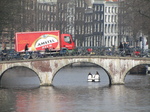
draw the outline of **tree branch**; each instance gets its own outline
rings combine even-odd
[[[139,10],[139,12],[138,10],[139,14],[143,16],[148,18],[149,20],[150,18],[150,16],[147,15],[143,13]]]

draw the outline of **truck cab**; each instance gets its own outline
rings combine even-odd
[[[68,48],[66,49],[71,50],[75,49],[75,44],[73,40],[72,35],[68,34],[61,34],[61,39],[60,37],[61,41],[60,48]]]

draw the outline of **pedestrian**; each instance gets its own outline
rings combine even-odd
[[[97,70],[95,76],[96,77],[94,77],[96,82],[100,81],[100,76]]]
[[[129,44],[128,42],[124,42],[124,49],[126,54],[129,54],[130,53]]]
[[[6,44],[4,41],[2,44],[2,52],[1,50],[2,56],[2,60],[5,60],[7,55],[7,51]]]
[[[90,71],[88,75],[92,75]]]
[[[28,53],[29,47],[28,49],[29,44],[27,43],[25,46],[25,50],[24,48],[25,52],[24,58],[26,59],[29,59],[30,57],[29,51]]]
[[[98,71],[96,71],[96,74],[99,75]]]
[[[88,81],[92,82],[93,80],[93,74],[92,76],[91,72],[89,72],[88,77]]]
[[[124,47],[122,42],[121,41],[119,47],[120,51],[124,51],[123,50]]]
[[[28,45],[29,45],[28,42],[25,46],[25,52],[29,50]]]
[[[6,52],[7,51],[6,44],[4,41],[2,44],[2,52]]]
[[[126,48],[127,44],[126,46],[126,42],[123,43],[124,48]]]

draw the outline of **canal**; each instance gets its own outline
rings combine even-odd
[[[135,75],[137,74],[132,75],[128,74],[125,80],[125,85],[115,85],[109,86],[109,80],[108,76],[104,70],[99,67],[65,67],[58,72],[55,77],[53,81],[53,86],[43,86],[39,87],[39,83],[38,79],[34,73],[30,72],[23,68],[22,70],[18,71],[7,71],[3,76],[1,83],[3,86],[7,86],[7,88],[0,88],[0,112],[150,112],[150,75]],[[100,74],[101,82],[87,82],[87,77],[89,72],[96,73],[97,70]],[[22,86],[24,88],[11,88],[19,86],[18,87]],[[26,73],[26,76],[21,74]]]

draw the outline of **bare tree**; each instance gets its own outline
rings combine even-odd
[[[120,14],[119,18],[120,22],[119,21],[120,25],[120,35],[123,31],[122,30],[123,28],[125,32],[130,32],[130,33],[132,36],[134,40],[134,42],[137,38],[137,33],[141,32],[145,35],[146,35],[150,36],[150,12],[149,14],[150,6],[150,0],[120,0]]]
[[[1,23],[0,27],[0,31],[1,31],[6,28],[9,29],[11,29],[16,25],[12,25],[17,22],[18,22],[18,18],[20,13],[20,7],[21,9],[19,2],[21,0],[0,0],[0,16],[1,14],[0,19],[0,25]]]
[[[150,28],[150,12],[149,14],[150,6],[150,0],[125,0],[124,5],[124,10],[123,8],[124,14],[123,12],[124,16],[125,23],[128,27],[129,25],[134,33],[135,32],[141,31],[145,33],[145,34],[149,34]]]

